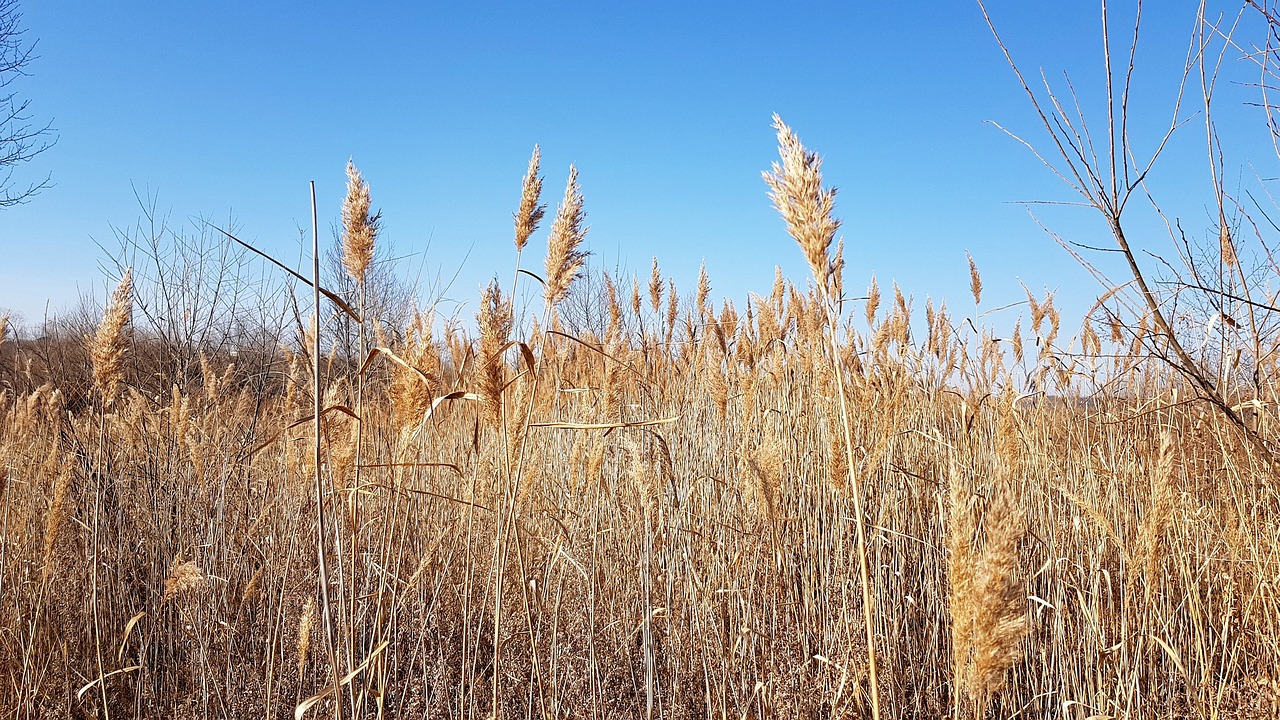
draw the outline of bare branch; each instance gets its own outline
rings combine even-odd
[[[50,177],[24,184],[15,182],[14,175],[16,168],[29,162],[52,146],[54,142],[52,124],[33,123],[29,111],[30,101],[19,98],[15,92],[0,94],[0,208],[21,204],[52,184]],[[28,76],[27,68],[34,59],[35,42],[28,44],[23,42],[24,31],[20,24],[22,16],[18,9],[17,0],[0,0],[0,88],[7,88],[19,78]]]

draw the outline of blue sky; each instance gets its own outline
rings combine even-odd
[[[652,256],[688,292],[704,258],[717,296],[740,300],[751,290],[767,292],[776,264],[797,281],[808,275],[802,257],[769,204],[760,174],[777,155],[770,116],[777,111],[824,160],[847,245],[846,287],[855,295],[875,272],[884,287],[896,280],[922,310],[925,296],[947,299],[960,318],[970,309],[966,250],[984,273],[984,309],[1023,299],[1019,281],[1038,291],[1056,288],[1066,318],[1078,318],[1099,288],[1029,217],[1023,201],[1077,199],[1019,144],[985,121],[994,120],[1043,143],[1036,120],[973,2],[869,3],[525,3],[218,3],[50,3],[22,2],[28,37],[39,38],[39,58],[16,88],[58,131],[58,144],[20,172],[18,181],[51,172],[55,186],[20,207],[0,210],[0,304],[33,321],[108,286],[97,266],[115,243],[112,227],[128,228],[142,215],[134,192],[149,198],[179,226],[199,216],[234,222],[242,237],[289,263],[299,259],[297,227],[309,224],[307,181],[317,180],[323,240],[329,241],[344,190],[346,159],[352,156],[372,185],[373,205],[385,214],[384,237],[427,275],[456,276],[445,311],[473,315],[481,286],[494,275],[508,279],[515,263],[511,219],[530,152],[539,143],[552,213],[571,162],[578,166],[590,228],[592,264],[645,276]],[[1096,117],[1102,84],[1097,8],[1093,3],[990,1],[987,6],[1016,58],[1032,76],[1042,67],[1057,84],[1066,70]],[[1135,143],[1149,148],[1167,123],[1196,5],[1182,0],[1148,5],[1133,104]],[[1211,225],[1202,128],[1191,122],[1178,136],[1151,180],[1166,209],[1198,237]],[[1219,95],[1230,183],[1280,173],[1251,89],[1232,84]],[[1106,245],[1105,228],[1089,210],[1045,207],[1042,216],[1051,227],[1085,244]],[[1139,245],[1172,254],[1158,226],[1138,215]],[[548,221],[526,251],[525,266],[539,268]],[[1254,80],[1246,62],[1229,61],[1229,80]],[[1129,27],[1128,4],[1115,9],[1118,27]],[[1251,17],[1242,32],[1262,37]]]

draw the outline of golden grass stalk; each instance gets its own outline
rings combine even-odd
[[[820,305],[814,308],[826,317],[832,364],[845,439],[845,460],[850,467],[854,466],[854,439],[850,425],[849,400],[846,396],[844,372],[841,368],[841,353],[837,335],[840,330],[842,298],[844,294],[845,242],[840,240],[834,253],[830,251],[841,222],[835,218],[836,190],[822,187],[822,162],[817,153],[806,150],[796,133],[774,113],[772,126],[778,132],[778,152],[783,164],[773,163],[773,172],[762,173],[772,192],[768,194],[787,225],[787,230],[800,246],[812,272]],[[876,655],[876,613],[868,565],[867,532],[860,486],[855,482],[850,493],[854,502],[855,527],[858,532],[858,560],[859,582],[863,599],[863,626],[867,643],[867,669],[872,717],[879,720],[879,685]]]
[[[960,717],[963,697],[974,703],[974,717],[983,717],[989,700],[1003,687],[1008,669],[1021,657],[1020,642],[1027,632],[1026,595],[1018,579],[1018,546],[1026,532],[1025,510],[1018,504],[1007,482],[997,483],[984,514],[980,517],[972,494],[959,469],[952,466],[949,482],[951,528],[947,538],[949,554],[949,606],[952,622],[952,642],[955,697],[953,715]],[[979,549],[977,536],[980,525],[986,532]]]
[[[539,174],[540,164],[540,147],[535,145],[527,171],[522,182],[522,192],[519,208],[514,217],[515,223],[515,246],[518,252],[522,251],[530,236],[535,232],[545,215],[546,205],[540,202],[543,180]]]
[[[980,304],[983,287],[980,275],[975,262],[971,255],[965,253],[968,260],[970,276],[970,289],[976,306]]]
[[[42,579],[47,580],[50,576],[56,551],[62,528],[70,515],[71,509],[70,487],[73,476],[70,463],[62,463],[53,488],[53,496],[46,520],[46,526],[42,559]]]
[[[165,603],[183,594],[201,589],[208,585],[208,580],[204,573],[194,561],[179,562],[180,558],[175,558],[174,564],[164,584],[164,591],[161,603]]]
[[[513,328],[512,309],[510,303],[503,298],[498,282],[494,279],[482,294],[480,309],[476,317],[481,336],[480,379],[478,394],[483,398],[487,416],[495,427],[501,427],[500,422],[502,415],[502,395],[505,384],[503,354]]]
[[[315,603],[313,597],[308,597],[299,620],[297,640],[297,668],[300,681],[304,678],[306,669],[307,661],[311,645],[312,634],[315,617]]]
[[[739,449],[739,457],[748,473],[751,483],[746,489],[763,521],[772,526],[778,516],[777,512],[783,465],[782,450],[777,438],[770,436],[763,442],[749,449],[745,444]]]
[[[369,185],[350,159],[346,169],[348,181],[346,197],[342,209],[343,226],[342,262],[349,275],[358,283],[362,284],[373,256],[381,213],[370,216],[371,197]]]
[[[835,189],[825,189],[822,184],[820,156],[806,150],[795,133],[775,114],[773,118],[782,162],[773,164],[773,171],[762,174],[771,191],[770,197],[786,223],[789,232],[800,246],[810,265],[822,305],[814,309],[824,314],[828,326],[832,368],[836,380],[844,437],[844,448],[847,466],[853,468],[853,441],[848,400],[845,390],[838,337],[842,300],[843,240],[832,255],[830,250],[840,223],[834,216]],[[874,598],[868,566],[868,550],[860,486],[855,479],[851,492],[854,507],[859,575],[868,663],[868,677],[872,717],[879,720],[880,710],[876,645]]]
[[[881,299],[881,292],[875,275],[873,274],[868,291],[867,301],[865,309],[865,316],[869,328],[875,324],[876,316]]]
[[[695,302],[700,320],[709,316],[708,298],[711,288],[705,262],[705,259],[700,267]]]
[[[1167,427],[1161,431],[1161,440],[1155,467],[1150,479],[1151,487],[1149,504],[1139,524],[1137,559],[1141,562],[1145,584],[1144,595],[1149,598],[1156,584],[1162,540],[1173,515],[1175,495],[1174,483],[1177,469],[1177,452],[1172,431]]]
[[[788,231],[799,244],[821,291],[833,298],[839,298],[843,263],[841,242],[833,256],[830,251],[840,224],[833,214],[836,189],[822,187],[821,159],[817,154],[807,151],[794,131],[776,114],[772,117],[778,138],[781,163],[773,163],[771,172],[763,173],[764,180],[771,189],[770,198],[787,225]]]
[[[662,297],[663,284],[658,261],[655,255],[652,260],[651,273],[648,285],[648,289],[650,306],[655,314],[659,311]]]
[[[94,385],[100,392],[105,406],[114,402],[124,378],[124,360],[127,350],[130,323],[132,312],[132,268],[126,270],[109,301],[102,321],[90,345],[90,355],[92,360]]]
[[[571,165],[564,195],[551,229],[546,260],[545,297],[548,306],[553,307],[567,295],[573,281],[579,277],[588,253],[579,249],[589,228],[584,225],[586,215],[583,209],[583,198],[578,185],[576,168]]]

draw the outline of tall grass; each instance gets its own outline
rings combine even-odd
[[[1051,300],[1038,300],[1028,325],[1039,339],[1018,352],[932,308],[929,338],[912,342],[912,302],[898,293],[882,308],[868,307],[865,333],[838,323],[820,277],[809,289],[783,279],[744,315],[700,301],[624,305],[608,291],[606,336],[558,334],[551,283],[536,332],[513,324],[510,300],[494,284],[484,293],[476,340],[431,341],[430,318],[384,350],[400,362],[322,363],[322,404],[325,411],[315,468],[308,384],[284,359],[269,368],[281,381],[259,385],[231,382],[236,369],[210,359],[196,388],[155,397],[138,391],[121,292],[91,346],[99,392],[89,404],[69,409],[55,382],[4,398],[0,453],[5,471],[0,705],[4,717],[290,717],[302,703],[341,682],[342,706],[324,696],[305,711],[356,717],[858,717],[878,709],[882,717],[1051,715],[1202,716],[1274,713],[1280,606],[1273,588],[1279,526],[1272,474],[1229,422],[1186,403],[1186,382],[1150,361],[1123,365],[1098,380],[1133,389],[1082,396],[1087,376],[1059,385]],[[311,476],[322,478],[336,660],[322,646]],[[571,283],[572,262],[555,262],[551,282]],[[1257,430],[1271,438],[1275,425],[1262,415]],[[1113,360],[1075,354],[1081,366]]]
[[[64,354],[89,365],[60,371],[37,361],[48,345],[0,338],[0,718],[89,717],[803,718],[850,717],[1270,717],[1280,714],[1280,506],[1269,449],[1278,441],[1270,404],[1280,377],[1260,364],[1249,389],[1214,384],[1216,403],[1188,373],[1151,356],[1145,321],[1065,329],[1051,296],[1028,295],[1024,315],[1001,336],[929,300],[920,314],[913,299],[873,278],[858,308],[848,300],[834,191],[822,186],[819,158],[777,117],[781,162],[765,175],[775,204],[812,270],[804,282],[778,275],[769,292],[714,306],[706,267],[687,297],[654,261],[649,275],[583,284],[586,205],[573,167],[548,237],[544,276],[522,269],[520,259],[544,217],[539,151],[530,160],[515,216],[516,280],[507,294],[495,279],[479,297],[475,336],[416,311],[405,328],[358,322],[357,357],[344,357],[320,317],[279,352],[255,356],[252,383],[229,355],[210,348],[195,380],[156,391],[151,339],[131,331],[134,275],[125,273],[97,329]],[[369,185],[351,164],[340,259],[355,288],[341,311],[357,319],[374,300],[364,282],[379,241]],[[976,317],[985,287],[973,258],[955,270],[969,275]],[[541,284],[538,307],[516,308],[520,282]],[[566,307],[596,307],[598,324],[576,324]],[[1246,390],[1256,402],[1243,430],[1243,409]]]

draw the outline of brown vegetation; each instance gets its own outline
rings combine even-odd
[[[362,318],[386,299],[368,283],[379,240],[368,185],[352,165],[339,256],[350,280],[346,326],[324,320],[319,337],[293,302],[296,336],[276,345],[175,344],[172,326],[133,324],[161,313],[146,301],[155,283],[126,270],[99,322],[62,325],[35,341],[0,335],[0,718],[90,717],[805,718],[856,717],[1274,717],[1280,713],[1280,497],[1275,480],[1276,335],[1220,325],[1219,354],[1186,355],[1151,289],[1126,306],[1119,285],[1105,295],[1076,338],[1065,340],[1053,296],[1027,295],[1027,313],[1004,338],[927,300],[923,317],[895,284],[884,296],[874,276],[861,310],[848,309],[833,191],[822,184],[819,158],[775,117],[782,159],[764,178],[813,275],[801,284],[779,275],[769,294],[714,306],[705,267],[689,300],[653,261],[645,304],[640,280],[607,276],[583,298],[585,203],[573,168],[549,235],[545,278],[520,269],[519,256],[543,219],[539,152],[534,149],[515,216],[516,283],[543,282],[542,306],[519,314],[495,279],[480,297],[476,337],[416,309],[399,328]],[[973,258],[966,269],[976,308],[985,289]],[[1230,273],[1243,261],[1233,239],[1220,251]],[[598,323],[563,313],[599,305]],[[1118,209],[1107,219],[1123,243]]]

